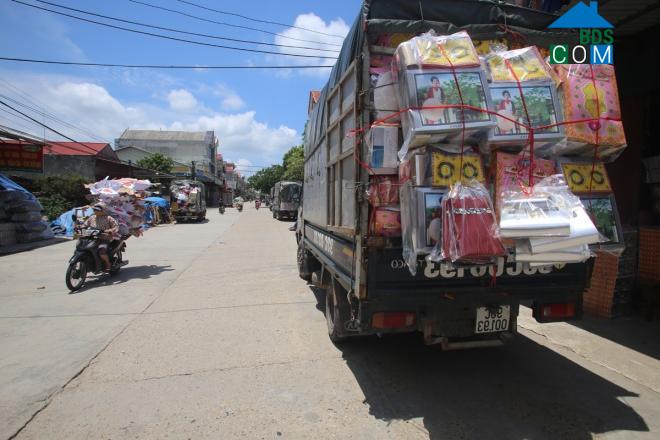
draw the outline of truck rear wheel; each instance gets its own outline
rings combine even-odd
[[[331,288],[326,289],[326,296],[325,313],[329,337],[332,342],[340,342],[346,339],[344,326],[348,321],[350,317],[349,307],[346,296],[347,292],[336,280],[333,280]]]
[[[300,278],[306,281],[311,281],[312,273],[320,268],[320,264],[318,262],[313,256],[305,247],[302,239],[300,237],[298,241],[297,260],[297,264]]]

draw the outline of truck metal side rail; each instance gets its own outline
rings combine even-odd
[[[352,270],[354,262],[354,244],[350,241],[340,237],[320,228],[305,222],[304,225],[304,243],[307,249],[324,265],[329,269],[332,274],[338,277],[343,287],[349,290],[353,288],[352,281]]]

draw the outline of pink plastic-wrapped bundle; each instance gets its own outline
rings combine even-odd
[[[500,239],[491,199],[487,189],[479,182],[473,180],[467,183],[457,183],[452,186],[448,194],[442,200],[443,218],[442,247],[441,252],[437,245],[431,255],[431,260],[437,260],[439,255],[444,259],[455,263],[472,264],[487,264],[493,262],[497,257],[504,256],[506,252]]]
[[[565,127],[567,142],[565,146],[559,145],[554,149],[553,154],[593,157],[595,145],[598,149],[598,156],[605,161],[611,161],[617,158],[626,147],[626,140],[623,125],[621,121],[621,112],[614,66],[602,64],[603,65],[556,65],[555,68],[561,80],[565,111],[565,119],[568,123]]]

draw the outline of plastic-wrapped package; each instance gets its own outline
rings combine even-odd
[[[491,127],[496,125],[495,116],[488,113],[490,106],[490,96],[487,92],[488,88],[483,70],[479,68],[466,68],[453,72],[449,69],[437,70],[407,70],[400,73],[397,80],[400,110],[404,110],[401,115],[404,141],[398,157],[403,160],[410,149],[433,143],[452,142],[461,142],[464,136],[466,143],[475,144],[484,139]],[[461,108],[462,104],[474,108]]]
[[[449,260],[454,263],[469,264],[487,264],[492,262],[498,257],[503,256],[507,253],[500,239],[491,199],[487,189],[475,179],[466,183],[459,182],[453,185],[442,201],[442,242],[436,245],[430,255],[430,260],[437,261],[441,259]]]
[[[534,46],[524,48],[506,51],[492,52],[486,56],[486,63],[488,67],[490,79],[494,82],[521,82],[539,80],[558,82],[557,76],[543,58],[538,49]]]
[[[16,231],[21,233],[28,232],[40,232],[45,230],[48,226],[47,222],[41,221],[34,222],[16,223]]]
[[[515,260],[518,262],[526,262],[533,266],[560,263],[577,263],[582,262],[590,258],[591,254],[589,247],[585,244],[562,249],[557,251],[533,254],[529,241],[520,239],[515,241]]]
[[[479,56],[484,56],[488,55],[493,52],[500,52],[508,50],[507,41],[504,39],[496,39],[494,40],[487,40],[473,41],[473,43],[477,52]]]
[[[41,220],[42,216],[40,211],[32,211],[28,212],[24,212],[16,213],[11,216],[11,220],[15,222],[36,222]]]
[[[398,164],[397,154],[400,144],[400,125],[384,124],[371,127],[366,135],[366,139],[370,161],[370,166],[375,169],[382,168],[396,168]]]
[[[530,188],[520,185],[501,192],[500,221],[500,232],[502,237],[511,238],[568,236],[570,232],[570,220],[573,208],[581,205],[580,199],[572,193],[561,174],[555,174],[543,179]]]
[[[13,201],[5,205],[5,209],[13,213],[42,212],[43,208],[39,201],[35,199],[36,200],[19,200]]]
[[[411,275],[415,276],[417,272],[417,262],[418,254],[415,245],[415,239],[413,227],[415,216],[414,190],[410,180],[400,186],[401,221],[402,237],[402,256],[410,271]]]
[[[442,214],[441,205],[446,189],[413,187],[411,180],[401,184],[400,190],[403,257],[412,275],[416,275],[418,257],[429,254],[437,244],[441,243],[442,237]]]
[[[530,186],[529,178],[530,176],[529,169],[532,164],[529,153],[513,154],[497,151],[491,163],[491,174],[494,185],[494,205],[498,216],[501,205],[502,193],[516,190],[521,187],[526,187]],[[552,160],[535,158],[533,162],[532,179],[531,185],[539,182],[544,178],[556,174],[556,163]]]
[[[399,180],[394,176],[371,176],[370,183],[366,194],[370,204],[375,207],[386,206],[399,206]]]
[[[7,246],[12,245],[16,243],[16,239],[15,224],[8,222],[0,222],[0,246]]]
[[[414,186],[448,187],[462,178],[466,181],[474,179],[485,184],[485,176],[481,156],[477,154],[469,147],[465,147],[461,159],[460,148],[453,148],[446,146],[426,146],[413,151],[404,162],[399,165],[399,181],[411,180]],[[453,150],[456,152],[450,152],[446,150]]]
[[[376,236],[389,237],[401,237],[401,213],[399,207],[379,207],[374,208],[373,221],[373,231]]]
[[[378,77],[373,91],[374,99],[374,105],[376,112],[376,119],[381,120],[393,114],[398,112],[397,86],[390,70],[388,70],[378,75]],[[400,115],[389,117],[385,122],[390,123],[398,123],[400,120]]]
[[[626,147],[626,140],[623,125],[621,121],[621,113],[615,71],[613,65],[585,65],[555,65],[556,70],[562,82],[561,91],[564,103],[564,119],[568,122],[565,127],[566,137],[566,143],[553,148],[548,154],[581,156],[586,157],[594,157],[594,146],[598,147],[598,157],[607,162],[615,160]],[[596,118],[611,118],[615,120],[602,119],[595,121],[573,123],[569,122]]]
[[[467,32],[462,31],[449,35],[438,35],[432,30],[398,45],[395,54],[395,61],[401,69],[418,68],[449,68],[454,67],[458,68],[479,66],[479,60],[477,52]]]
[[[535,148],[545,148],[558,142],[565,138],[563,125],[555,125],[563,121],[563,112],[554,85],[551,81],[534,81],[521,83],[519,88],[517,82],[500,82],[490,84],[491,111],[497,112],[496,120],[497,124],[490,132],[488,142],[493,145],[526,145],[529,141],[529,131],[526,126],[534,128],[534,138]],[[536,128],[549,125],[553,126],[542,129]]]

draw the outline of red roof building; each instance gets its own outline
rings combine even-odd
[[[106,159],[119,161],[119,158],[109,143],[73,142],[58,142],[48,141],[43,149],[44,154],[53,155],[80,156],[92,156]]]

